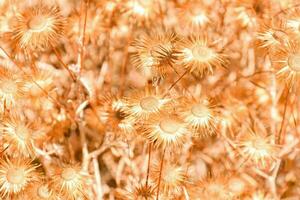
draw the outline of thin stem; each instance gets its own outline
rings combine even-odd
[[[170,86],[167,92],[167,93],[170,92],[171,89],[184,77],[188,72],[188,70],[186,70],[174,83]],[[166,95],[165,93],[164,97]]]
[[[60,54],[54,46],[53,49],[53,50],[58,60],[62,65],[68,72],[70,76],[75,83],[76,79],[73,74],[65,63],[64,63]]]
[[[151,156],[152,146],[152,142],[151,141],[148,145],[148,164],[147,168],[146,183],[146,189],[148,185],[148,181],[150,172]]]
[[[13,57],[11,57],[0,45],[0,48],[8,58],[12,63],[13,61],[13,64],[17,66],[20,71],[30,78],[31,81],[47,96],[49,100],[56,104],[58,106],[62,108],[65,107],[62,104],[55,99],[49,95],[49,93],[45,90],[34,80],[30,74],[29,74],[24,70],[23,69],[19,64],[18,62],[13,59]],[[6,109],[6,104],[4,101],[4,106]]]
[[[283,139],[282,134],[283,128],[285,120],[287,108],[288,101],[290,93],[290,88],[288,88],[288,89],[287,93],[288,92],[286,96],[286,99],[284,107],[283,117],[281,123],[279,132],[278,137],[278,144],[282,143],[281,142],[282,137]]]
[[[86,32],[87,16],[88,8],[89,4],[89,0],[83,0],[85,3],[84,16],[84,20],[83,29],[80,36],[81,40],[81,43],[79,47],[78,62],[78,63],[80,67],[80,71],[81,71],[83,64],[85,49],[85,38]]]
[[[160,187],[161,181],[162,172],[163,168],[164,158],[166,150],[166,147],[164,147],[164,149],[161,159],[160,166],[159,177],[158,181],[157,190],[156,200],[160,199],[159,198]]]

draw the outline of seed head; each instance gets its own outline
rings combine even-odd
[[[1,161],[0,166],[0,191],[3,197],[5,196],[9,196],[17,194],[25,190],[28,185],[33,182],[38,180],[39,179],[39,175],[36,170],[38,166],[33,164],[32,164],[31,160],[25,159],[19,157],[19,158],[15,159],[11,159],[11,160],[7,158],[6,159]]]
[[[187,128],[185,123],[176,116],[167,114],[163,114],[158,116],[157,116],[145,123],[145,129],[144,134],[150,141],[154,142],[158,146],[162,146],[163,148],[169,146],[174,147],[181,146],[186,139],[189,132]]]
[[[182,41],[179,45],[178,49],[179,47],[178,59],[180,62],[189,72],[194,73],[197,75],[203,76],[206,72],[213,73],[213,67],[220,66],[225,63],[224,58],[223,54],[218,53],[216,49],[214,49],[210,42],[209,42],[207,37],[199,36],[190,36]]]
[[[14,48],[17,49],[33,51],[46,49],[57,44],[58,41],[63,32],[65,24],[65,20],[57,7],[48,7],[42,4],[39,4],[32,7],[27,8],[16,16],[13,26],[12,33],[12,39]]]

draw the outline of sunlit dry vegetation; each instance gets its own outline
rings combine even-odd
[[[298,200],[300,196],[300,156],[299,152],[300,124],[300,3],[296,0],[0,0],[0,199],[7,200],[277,200]]]

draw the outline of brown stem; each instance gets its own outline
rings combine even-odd
[[[288,101],[290,93],[290,88],[288,88],[287,95],[286,94],[286,99],[284,107],[283,118],[281,122],[280,128],[278,136],[278,144],[279,144],[281,143],[282,135],[283,128],[285,120],[285,119],[287,108]]]
[[[150,142],[148,146],[148,164],[147,168],[146,183],[146,189],[148,185],[148,181],[150,172],[151,156],[152,146],[152,142]]]
[[[160,166],[159,177],[158,181],[157,190],[156,200],[160,199],[159,198],[160,187],[161,181],[162,172],[163,168],[164,158],[166,150],[166,147],[164,147],[164,149],[161,159]]]
[[[62,65],[68,72],[70,76],[75,83],[76,79],[73,74],[65,63],[64,63],[60,54],[54,46],[53,49],[53,50],[58,60]]]
[[[186,70],[174,83],[170,86],[167,92],[167,93],[170,92],[171,89],[184,77],[188,72],[188,70]],[[166,95],[165,93],[164,97]]]

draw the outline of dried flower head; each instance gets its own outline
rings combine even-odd
[[[16,105],[17,100],[23,97],[24,95],[24,81],[18,74],[13,71],[3,67],[4,68],[0,68],[0,104],[1,106],[0,111],[2,111],[5,109],[10,109]]]
[[[212,177],[199,182],[195,187],[193,191],[194,191],[193,196],[195,196],[195,199],[206,199],[225,200],[232,200],[234,196],[230,191],[228,188],[227,181],[227,177],[216,177],[212,178]]]
[[[154,186],[147,184],[149,185],[142,184],[140,184],[135,187],[134,187],[133,191],[127,193],[122,200],[154,200],[155,198],[155,190]]]
[[[213,73],[213,67],[220,66],[224,64],[224,56],[217,51],[213,46],[211,42],[209,41],[207,37],[201,36],[190,36],[182,41],[179,45],[178,49],[179,47],[178,59],[180,63],[181,64],[190,72],[200,76],[203,76],[206,72]]]
[[[296,35],[296,38],[299,38],[300,36],[300,8],[298,7],[293,8],[295,9],[291,9],[287,10],[287,15],[285,19],[286,23],[286,25],[289,29],[290,27]]]
[[[256,128],[258,126],[253,127],[255,128],[248,128],[246,133],[242,135],[238,142],[237,141],[237,146],[242,157],[244,157],[246,161],[250,161],[251,162],[258,167],[262,168],[266,168],[271,167],[271,166],[277,158],[278,148],[274,143],[274,138],[272,138],[272,136],[266,134],[266,130],[261,127],[260,129]]]
[[[155,142],[156,146],[161,146],[164,148],[168,146],[174,147],[179,146],[181,146],[186,139],[186,138],[189,133],[185,123],[175,115],[163,114],[153,118],[147,122],[145,123],[145,127],[144,134],[150,141]]]
[[[187,180],[185,169],[181,166],[175,164],[167,163],[163,168],[161,172],[160,171],[161,170],[159,165],[155,165],[152,172],[151,177],[153,181],[157,184],[158,184],[159,180],[159,174],[161,173],[161,185],[160,185],[162,193],[167,197],[172,195],[174,196],[178,195],[182,192],[182,188]]]
[[[49,7],[43,4],[40,4],[27,8],[16,16],[13,26],[12,33],[12,38],[13,46],[17,49],[28,50],[32,51],[41,50],[56,45],[59,39],[63,32],[65,24],[65,19],[60,13],[58,7]]]
[[[275,55],[273,60],[276,66],[275,67],[277,71],[276,74],[277,75],[279,79],[283,80],[292,85],[297,85],[299,81],[300,69],[300,48],[299,44],[295,43],[291,43],[287,46],[282,48],[280,52],[279,52]]]
[[[48,184],[49,183],[37,182],[31,185],[26,189],[26,193],[28,197],[28,199],[43,200],[58,200],[59,198],[55,191],[52,190]],[[21,196],[25,194],[20,194],[20,199],[22,198]]]
[[[2,137],[4,145],[7,146],[7,153],[14,157],[19,156],[24,156],[26,157],[33,156],[35,151],[34,150],[34,143],[36,138],[37,140],[37,133],[34,127],[34,123],[26,122],[20,115],[16,114],[11,114],[9,117],[4,119],[2,124],[0,124],[0,129],[2,132]]]
[[[188,124],[190,129],[196,134],[194,135],[205,136],[210,135],[214,133],[215,133],[216,127],[216,114],[215,107],[209,99],[203,99],[197,100],[193,98],[189,97],[184,97],[181,101],[179,109],[179,114],[184,121]]]
[[[124,5],[125,16],[129,16],[131,24],[133,22],[134,22],[138,24],[147,23],[152,19],[158,14],[159,6],[160,2],[159,1],[151,0],[127,0]]]
[[[136,91],[128,96],[128,112],[131,117],[137,120],[142,120],[149,119],[149,118],[162,112],[170,101],[170,99],[160,94],[156,94],[151,88],[146,88],[142,91]]]
[[[128,112],[127,103],[122,99],[112,94],[104,95],[101,99],[102,106],[99,111],[100,119],[105,123],[109,124],[110,125],[106,127],[110,130],[117,133],[119,132],[132,133],[134,130],[134,123],[133,119],[129,116]]]
[[[52,177],[51,183],[51,187],[56,191],[67,198],[74,199],[78,199],[82,198],[86,196],[85,185],[86,185],[87,177],[81,170],[79,165],[69,165],[63,164],[62,166],[58,167],[57,168],[55,173]]]
[[[161,76],[163,77],[168,69],[168,66],[172,66],[176,59],[175,54],[175,43],[178,39],[174,32],[166,32],[156,31],[150,34],[144,34],[138,39],[134,41],[133,46],[135,50],[134,54],[132,56],[132,61],[134,66],[139,69],[146,74],[147,72],[151,72],[155,76]]]
[[[39,180],[39,175],[37,172],[37,165],[32,164],[32,161],[20,157],[16,159],[9,159],[7,158],[1,161],[0,166],[0,191],[3,197],[8,197],[19,193],[22,191],[24,191],[27,186],[35,181]]]
[[[210,17],[209,17],[207,8],[204,7],[202,1],[201,3],[196,1],[192,1],[188,1],[187,2],[180,10],[179,16],[179,20],[182,24],[184,29],[185,28],[191,28],[191,30],[199,30],[212,22],[211,21]]]
[[[277,21],[273,22],[273,20],[270,25],[265,24],[260,28],[262,29],[257,35],[257,39],[258,39],[260,43],[259,46],[263,48],[266,48],[272,51],[275,51],[283,45],[283,46],[288,45],[288,44],[290,41],[290,32],[286,27],[285,23],[281,21]]]

